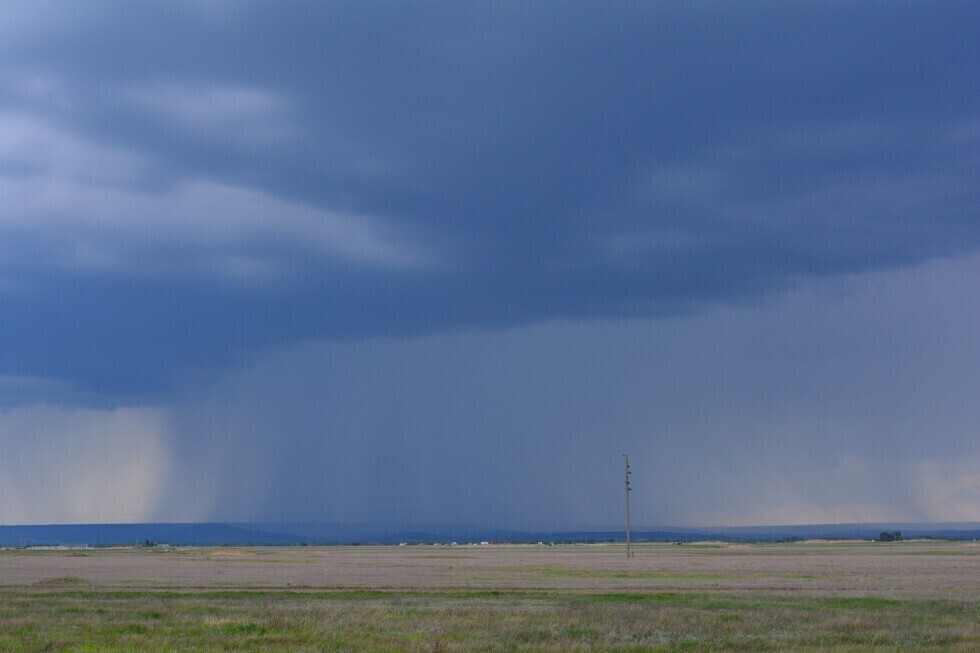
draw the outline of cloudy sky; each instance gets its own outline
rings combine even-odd
[[[0,16],[0,524],[241,520],[475,525],[518,528],[591,528],[619,523],[624,452],[634,467],[634,521],[643,525],[783,524],[870,521],[980,521],[980,92],[976,2],[363,2],[31,2],[6,2]]]

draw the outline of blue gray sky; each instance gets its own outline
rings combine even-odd
[[[630,453],[635,473],[634,518],[643,525],[712,525],[876,521],[980,521],[980,191],[980,172],[979,11],[974,2],[329,3],[323,2],[6,2],[0,29],[0,523],[262,520],[475,525],[522,528],[582,528],[616,525],[621,508],[621,453]]]

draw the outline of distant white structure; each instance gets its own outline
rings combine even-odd
[[[80,544],[78,545],[30,545],[24,548],[27,550],[38,551],[61,551],[84,550],[92,548],[87,544]]]

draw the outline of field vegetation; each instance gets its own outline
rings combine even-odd
[[[980,550],[973,543],[898,543],[881,545],[817,544],[696,547],[639,546],[637,557],[628,561],[616,546],[407,548],[392,547],[247,549],[91,550],[84,553],[7,551],[0,554],[0,650],[7,651],[556,651],[579,650],[650,651],[767,650],[857,651],[911,649],[931,651],[980,651]],[[124,577],[139,568],[143,576]]]

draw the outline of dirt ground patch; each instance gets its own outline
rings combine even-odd
[[[906,599],[976,599],[980,593],[980,546],[973,542],[849,543],[686,545],[638,544],[634,559],[624,557],[621,545],[570,545],[562,546],[506,545],[445,547],[328,547],[91,549],[82,557],[67,551],[9,551],[0,553],[0,587],[28,586],[51,579],[72,578],[106,589],[140,586],[168,588],[226,586],[265,588],[400,589],[471,589],[652,592],[657,591],[757,592],[825,596],[854,596]]]

